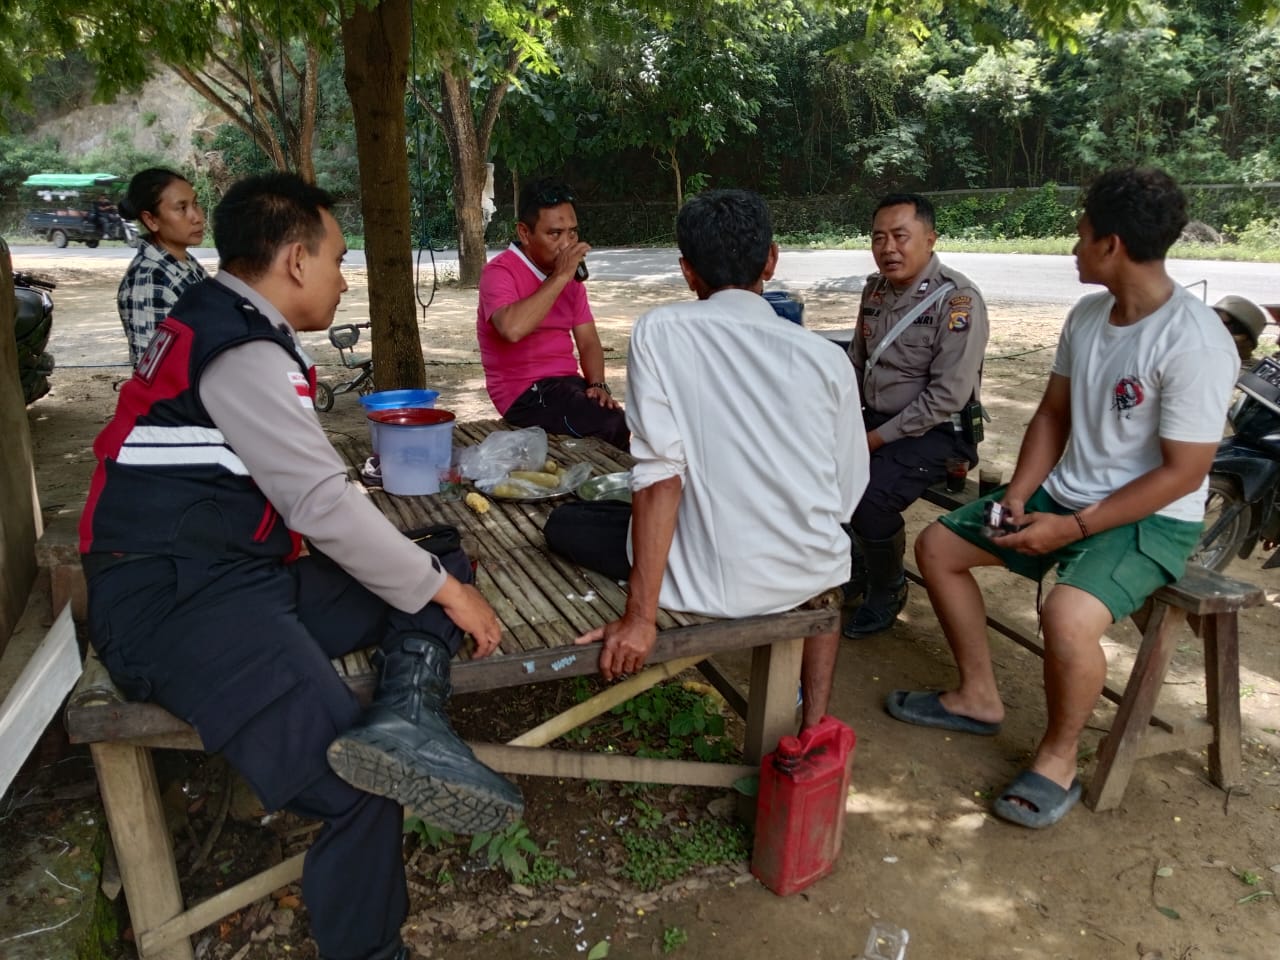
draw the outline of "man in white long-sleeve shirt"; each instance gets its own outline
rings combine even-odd
[[[223,753],[270,809],[283,808],[326,823],[307,855],[302,887],[320,957],[338,960],[404,960],[399,930],[408,908],[400,849],[404,804],[444,830],[469,833],[496,829],[523,809],[518,789],[478,762],[445,720],[450,660],[468,631],[480,657],[494,652],[501,634],[496,615],[472,585],[469,564],[451,527],[436,529],[423,550],[399,533],[347,480],[345,466],[326,439],[313,410],[314,370],[295,334],[328,328],[346,284],[340,268],[346,249],[327,194],[291,175],[274,173],[234,184],[213,215],[220,274],[189,289],[162,323],[121,394],[115,415],[94,443],[98,464],[81,524],[81,553],[88,580],[91,640],[116,683],[133,699],[154,701],[194,725],[207,750]],[[369,646],[380,646],[381,672],[374,704],[364,712],[329,664],[330,658]],[[298,557],[304,535],[310,555]]]
[[[636,463],[632,472],[633,505],[570,504],[553,512],[545,531],[549,545],[579,562],[630,582],[624,617],[580,638],[582,643],[604,640],[599,667],[607,679],[641,669],[655,643],[657,606],[720,617],[743,617],[787,610],[847,580],[850,568],[849,537],[842,528],[868,482],[868,453],[853,370],[845,357],[827,341],[777,315],[760,293],[778,261],[767,208],[760,196],[741,190],[717,190],[698,195],[683,207],[676,222],[682,273],[698,300],[656,308],[636,321],[629,345],[626,409]],[[826,710],[839,639],[835,631],[806,639],[802,671],[805,727],[816,724]]]

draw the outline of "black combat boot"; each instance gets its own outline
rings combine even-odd
[[[843,604],[850,604],[862,598],[865,594],[867,587],[867,567],[855,533],[849,525],[842,525],[850,537],[851,549],[851,567],[850,578],[843,586]]]
[[[522,816],[523,802],[519,788],[480,762],[452,729],[443,710],[452,688],[449,681],[450,653],[438,640],[421,636],[404,636],[398,649],[385,653],[376,696],[355,726],[334,740],[328,749],[328,763],[338,776],[359,789],[395,800],[435,827],[464,835],[493,831]]]
[[[907,590],[903,564],[905,545],[905,526],[888,540],[871,540],[858,537],[858,545],[864,559],[867,575],[867,587],[863,604],[857,608],[842,632],[846,638],[856,638],[871,635],[887,629],[893,624],[905,603]]]

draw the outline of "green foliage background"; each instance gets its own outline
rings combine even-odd
[[[708,186],[747,186],[769,196],[779,234],[801,239],[863,232],[875,197],[893,188],[935,192],[941,232],[956,238],[1022,238],[1070,235],[1078,185],[1109,165],[1135,162],[1160,164],[1188,185],[1229,184],[1240,190],[1190,189],[1194,215],[1235,239],[1262,245],[1280,233],[1276,190],[1260,186],[1280,180],[1280,29],[1268,4],[1229,0],[1140,0],[1078,15],[1081,6],[995,0],[991,3],[876,5],[872,13],[825,0],[684,2],[680,0],[598,0],[531,13],[517,0],[479,0],[458,6],[452,27],[420,4],[418,74],[407,99],[416,238],[441,244],[454,236],[451,166],[445,138],[429,112],[445,50],[470,69],[477,103],[491,84],[510,79],[492,144],[498,212],[487,234],[495,243],[509,234],[515,187],[532,176],[553,173],[574,181],[582,200],[584,233],[594,244],[669,242],[677,196]],[[108,168],[123,175],[162,158],[138,155],[122,130],[91,156],[73,157],[30,135],[34,122],[136,81],[142,66],[130,60],[105,73],[91,63],[94,46],[48,48],[23,88],[6,72],[0,115],[10,132],[0,138],[0,194],[12,209],[18,183],[30,172]],[[352,119],[343,84],[340,43],[323,45],[315,155],[317,181],[342,199],[346,229],[361,233]],[[236,176],[268,167],[268,160],[244,132],[228,125],[196,149],[218,151]],[[174,34],[180,39],[244,0],[203,0],[199,18]],[[17,30],[24,7],[0,0],[0,17]],[[215,185],[198,183],[203,199],[217,201]],[[521,65],[509,76],[502,67],[514,53]],[[448,47],[458,29],[467,43]]]

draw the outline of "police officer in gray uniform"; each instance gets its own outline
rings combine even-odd
[[[862,293],[858,323],[849,352],[858,376],[871,459],[870,482],[851,520],[856,550],[850,594],[864,599],[844,629],[845,637],[860,637],[885,630],[894,622],[905,601],[906,589],[903,565],[905,534],[902,512],[945,473],[946,459],[956,456],[977,464],[975,424],[980,422],[979,392],[982,364],[989,331],[986,308],[979,291],[966,277],[944,266],[932,251],[937,238],[932,203],[917,194],[890,194],[880,201],[873,216],[872,251],[879,272],[869,277]]]

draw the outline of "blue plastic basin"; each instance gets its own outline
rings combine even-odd
[[[402,408],[431,408],[439,395],[438,391],[426,389],[404,389],[400,390],[379,391],[358,397],[359,401],[366,411]]]

